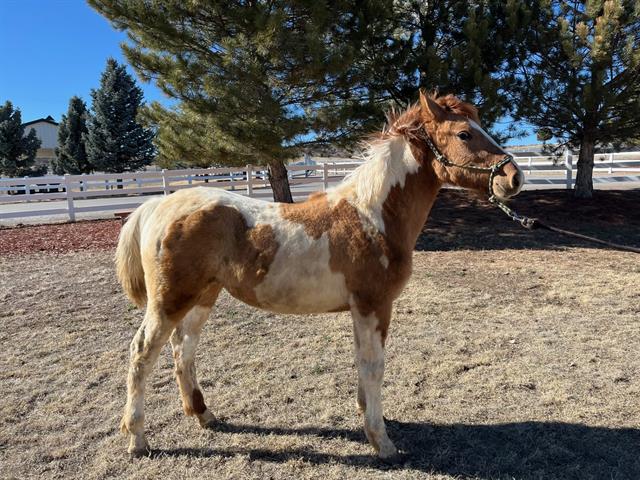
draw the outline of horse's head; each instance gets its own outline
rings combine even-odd
[[[420,107],[424,130],[426,134],[426,148],[431,149],[429,139],[435,149],[434,155],[442,154],[443,160],[433,159],[433,169],[441,182],[474,190],[486,192],[488,188],[491,167],[503,163],[493,177],[492,188],[495,195],[501,198],[509,198],[519,193],[524,182],[524,175],[515,162],[504,160],[512,157],[501,147],[481,128],[476,108],[451,95],[438,98],[420,93]]]

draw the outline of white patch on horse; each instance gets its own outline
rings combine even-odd
[[[509,153],[505,151],[503,147],[498,144],[482,127],[472,120],[469,120],[470,125],[471,125],[482,134],[495,146],[500,149],[500,151],[506,155],[509,155]],[[511,163],[516,169],[518,173],[518,181],[519,187],[514,195],[520,192],[525,181],[524,173],[516,161],[512,159]]]
[[[469,124],[476,130],[487,138],[493,145],[501,150],[501,152],[507,155],[507,153],[503,148],[503,147],[496,142],[481,126],[474,121],[470,119],[469,120]]]
[[[410,143],[402,136],[394,136],[369,143],[363,155],[366,162],[349,174],[341,184],[327,191],[327,196],[331,204],[335,204],[341,198],[345,198],[360,211],[363,216],[373,223],[379,232],[384,233],[385,229],[382,217],[382,207],[391,189],[396,185],[404,186],[407,175],[417,172],[419,168],[419,164],[411,151]]]
[[[348,302],[348,294],[345,278],[342,273],[332,271],[329,264],[330,258],[329,241],[326,233],[316,239],[307,234],[303,225],[283,218],[278,204],[250,198],[223,191],[208,194],[215,204],[235,208],[242,214],[249,228],[253,228],[260,225],[269,225],[273,230],[278,247],[275,257],[261,283],[254,288],[256,297],[261,307],[278,313],[318,313],[340,308]]]
[[[280,224],[273,225],[279,248],[265,278],[255,289],[256,297],[262,306],[279,313],[314,313],[335,310],[345,305],[348,300],[348,292],[344,274],[331,271],[328,234],[326,232],[318,239],[309,236],[302,225],[282,220]]]
[[[387,269],[389,265],[389,260],[387,256],[383,254],[379,259],[380,263],[382,264],[385,269]]]

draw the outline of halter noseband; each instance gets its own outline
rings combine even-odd
[[[530,228],[535,221],[535,219],[519,215],[499,199],[495,194],[493,187],[493,181],[496,175],[503,166],[510,162],[513,162],[513,156],[507,154],[503,159],[489,167],[481,167],[473,165],[463,164],[459,164],[452,162],[448,159],[440,152],[431,139],[423,127],[421,137],[432,151],[437,161],[445,167],[455,167],[472,171],[489,172],[488,201],[499,208],[513,220],[518,222],[526,228]]]

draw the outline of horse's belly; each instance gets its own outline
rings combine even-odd
[[[318,313],[343,310],[348,306],[348,294],[343,276],[339,274],[318,277],[296,278],[271,278],[261,284],[256,290],[256,297],[260,307],[269,310],[279,313],[290,313],[295,314]]]
[[[343,273],[331,271],[328,243],[325,236],[297,251],[293,248],[284,249],[277,254],[267,274],[255,289],[256,298],[260,307],[281,313],[317,313],[340,310],[344,309],[349,302],[349,294]]]

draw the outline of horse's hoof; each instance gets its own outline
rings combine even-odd
[[[207,410],[204,414],[197,416],[201,427],[205,429],[214,429],[219,421]]]
[[[215,429],[218,423],[216,419],[212,419],[200,421],[200,424],[203,429]]]
[[[137,448],[129,450],[129,455],[131,459],[135,459],[139,458],[148,457],[151,455],[151,449],[147,446],[148,447],[141,448]]]
[[[151,449],[145,437],[138,437],[132,436],[131,439],[128,450],[129,455],[131,459],[145,457],[151,456]]]
[[[384,452],[379,452],[378,455],[379,460],[388,465],[396,465],[400,463],[403,459],[403,455],[400,454],[397,449],[393,448],[388,450]]]

